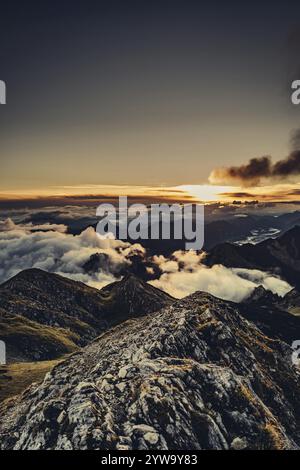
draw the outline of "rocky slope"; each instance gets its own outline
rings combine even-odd
[[[300,387],[299,374],[292,364],[290,348],[282,341],[268,338],[253,324],[242,317],[237,306],[202,293],[197,293],[148,315],[129,320],[107,331],[80,352],[75,353],[48,373],[41,385],[34,384],[20,396],[2,405],[0,420],[0,445],[2,449],[246,449],[294,449],[300,447]]]
[[[132,276],[127,276],[123,279],[100,291],[69,279],[37,269],[30,269],[22,272],[0,286],[0,338],[6,341],[9,358],[13,360],[42,360],[55,358],[86,344],[94,338],[102,331],[133,316],[143,315],[174,302],[170,296]]]

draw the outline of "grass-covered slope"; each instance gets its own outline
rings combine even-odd
[[[52,327],[35,322],[19,315],[12,315],[7,313],[0,309],[0,338],[6,343],[7,355],[7,361],[10,362],[32,360],[41,361],[49,358],[57,358],[65,354],[78,349],[77,345],[79,341],[78,335],[69,330],[57,327]]]
[[[47,373],[57,364],[61,361],[59,360],[53,360],[51,361],[44,361],[29,363],[24,362],[0,366],[0,403],[5,400],[21,393],[33,383],[38,383],[42,381]]]

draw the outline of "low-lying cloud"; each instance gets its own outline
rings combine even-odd
[[[0,221],[0,284],[25,269],[38,268],[83,282],[93,287],[100,288],[120,278],[126,272],[134,272],[136,261],[143,265],[151,284],[169,293],[175,297],[180,298],[199,290],[207,292],[223,299],[238,302],[249,295],[256,286],[262,285],[267,289],[284,296],[291,288],[287,283],[273,276],[257,270],[237,269],[230,269],[220,265],[207,267],[202,263],[203,255],[192,251],[176,251],[169,258],[162,255],[148,256],[146,251],[141,245],[115,240],[101,240],[91,226],[78,235],[66,234],[64,225],[44,224],[35,226],[31,223],[18,225],[10,219]],[[97,263],[95,269],[87,270],[85,266],[95,254]]]
[[[222,265],[215,265],[211,267],[207,267],[201,263],[201,256],[191,252],[174,252],[173,258],[172,270],[167,260],[164,265],[160,259],[160,266],[163,267],[164,271],[160,278],[149,282],[154,286],[163,290],[177,298],[182,298],[197,291],[205,291],[217,297],[235,302],[239,302],[248,297],[257,286],[261,285],[266,289],[283,296],[291,290],[291,286],[286,282],[276,277],[262,271],[237,268],[227,268]],[[174,267],[177,263],[177,269]]]
[[[32,224],[26,225],[17,225],[9,219],[0,223],[0,282],[3,282],[24,269],[39,268],[50,272],[57,273],[99,288],[115,280],[122,268],[131,263],[130,257],[138,253],[142,255],[145,251],[143,247],[137,244],[131,244],[115,240],[101,240],[91,226],[78,235],[66,234],[61,225],[57,231],[54,226],[45,231],[45,225],[33,228]],[[82,268],[94,253],[105,253],[107,261],[105,270],[89,274]]]

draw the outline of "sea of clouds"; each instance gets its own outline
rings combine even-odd
[[[131,270],[133,257],[138,257],[145,265],[150,277],[157,277],[149,281],[153,285],[167,292],[175,297],[180,298],[199,290],[207,292],[223,299],[238,302],[250,295],[254,288],[260,285],[273,292],[283,296],[291,289],[290,285],[277,277],[258,270],[238,269],[227,268],[221,265],[206,267],[202,262],[204,254],[198,254],[192,251],[176,251],[168,258],[162,255],[148,257],[146,250],[141,245],[115,240],[101,240],[92,226],[77,235],[67,233],[67,225],[46,223],[36,225],[31,222],[16,224],[11,218],[0,221],[0,284],[25,269],[38,268],[70,278],[74,280],[83,282],[93,287],[100,288],[120,278],[122,272]],[[96,253],[103,254],[105,258],[105,266],[101,267],[95,272],[86,272],[84,266],[91,256]]]

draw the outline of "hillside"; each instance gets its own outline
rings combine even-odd
[[[162,291],[142,282],[133,276],[128,276],[106,288],[98,290],[81,283],[37,269],[30,269],[22,272],[0,286],[0,338],[5,340],[7,345],[8,359],[12,361],[21,360],[49,360],[60,356],[88,343],[102,331],[133,316],[143,315],[172,303],[173,299]]]

